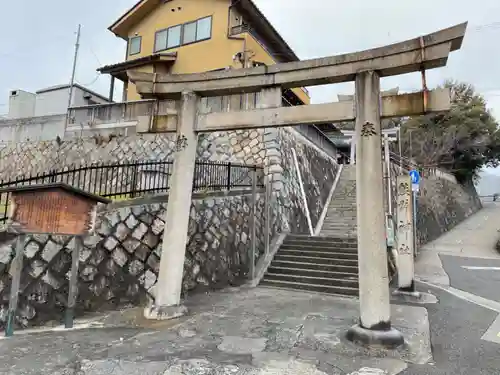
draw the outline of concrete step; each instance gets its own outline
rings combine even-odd
[[[317,242],[319,243],[303,242],[299,242],[287,242],[282,244],[279,250],[302,250],[309,251],[332,252],[353,252],[357,253],[357,243],[329,242]]]
[[[282,261],[297,262],[299,263],[304,262],[320,264],[333,264],[351,266],[357,266],[358,261],[356,256],[356,259],[347,259],[332,257],[316,257],[312,258],[311,256],[301,255],[289,255],[281,254],[279,250],[275,256],[273,261]]]
[[[335,230],[344,232],[347,231],[356,231],[357,229],[357,225],[351,225],[347,226],[335,225],[331,224],[333,225],[322,226],[322,231],[327,230]]]
[[[263,280],[274,281],[287,282],[309,284],[313,285],[342,287],[359,288],[358,281],[357,277],[353,278],[340,278],[322,277],[322,278],[311,276],[307,276],[288,274],[282,274],[266,273]]]
[[[340,271],[333,271],[313,269],[288,267],[275,266],[271,265],[268,269],[267,272],[275,274],[288,274],[305,276],[314,277],[324,278],[324,277],[353,279],[357,280],[358,276],[358,268],[348,267]]]
[[[328,236],[343,237],[343,238],[348,237],[357,238],[357,232],[356,228],[350,229],[327,228],[326,228],[323,228],[320,234]]]
[[[347,240],[343,238],[330,237],[322,236],[312,236],[300,234],[288,234],[285,239],[285,242],[292,241],[298,241],[300,242],[307,241],[307,243],[335,243],[339,242],[344,243],[352,243],[357,244],[357,240]]]
[[[355,207],[345,207],[333,206],[329,206],[327,210],[327,215],[330,214],[346,213],[348,214],[355,215],[357,212],[357,208]]]
[[[330,226],[324,227],[322,228],[322,232],[326,232],[327,231],[343,233],[350,232],[356,233],[357,231],[357,226],[355,225],[346,227],[334,226]]]
[[[310,291],[331,294],[335,295],[352,296],[359,296],[358,288],[345,287],[337,286],[330,286],[309,284],[296,282],[292,282],[272,280],[267,280],[263,279],[259,285],[260,286],[264,286],[283,289],[292,290],[297,290]]]
[[[338,220],[340,221],[335,221],[331,220],[333,221],[325,221],[323,225],[323,227],[349,227],[356,226],[357,222],[358,221],[344,221]]]
[[[313,248],[307,249],[302,248],[300,249],[293,249],[279,248],[279,255],[294,256],[307,256],[312,259],[317,258],[323,258],[346,259],[351,259],[358,260],[357,248],[354,252],[353,249],[348,250],[345,252],[341,250],[319,251]]]
[[[357,263],[347,265],[335,263],[331,264],[325,264],[327,263],[320,264],[316,262],[309,261],[299,262],[287,260],[278,260],[274,259],[269,267],[297,268],[307,270],[326,271],[331,272],[354,273],[358,274],[358,267]]]
[[[320,235],[329,236],[333,236],[346,238],[353,239],[357,239],[357,232],[343,232],[339,231],[325,230],[320,233]]]
[[[337,231],[341,232],[352,231],[356,232],[357,230],[357,225],[343,226],[338,226],[333,225],[329,226],[323,226],[321,230],[322,231],[330,230],[331,231]]]

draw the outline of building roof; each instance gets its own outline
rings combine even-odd
[[[252,0],[231,0],[231,4],[249,21],[250,25],[254,27],[264,39],[270,43],[272,48],[280,55],[284,61],[282,62],[299,61],[299,58],[270,22],[264,15]]]
[[[0,188],[0,193],[8,192],[15,193],[31,192],[36,191],[49,190],[60,189],[68,192],[97,202],[106,204],[111,202],[111,200],[85,191],[67,184],[63,183],[52,183],[48,184],[39,184],[19,186],[15,186]]]
[[[265,41],[269,42],[274,52],[280,56],[284,62],[293,61],[299,61],[298,57],[277,31],[259,9],[252,0],[231,0],[231,5],[243,14],[251,25]],[[125,13],[108,28],[111,32],[125,40],[128,40],[128,30],[137,23],[137,17],[142,18],[151,12],[165,0],[140,0]]]
[[[54,91],[69,89],[70,85],[71,84],[59,84],[61,85],[56,85],[41,89],[35,92],[38,94]],[[76,83],[72,86],[79,89],[92,95],[100,98],[101,99],[109,102],[109,98],[106,97],[77,83]]]
[[[128,79],[126,71],[129,69],[140,67],[148,64],[155,63],[163,63],[165,64],[174,62],[176,60],[177,54],[175,51],[170,53],[157,53],[122,62],[114,64],[107,65],[97,69],[97,71],[103,74],[109,74],[123,81],[127,81]]]

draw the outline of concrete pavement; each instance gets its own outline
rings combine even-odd
[[[49,374],[53,375],[72,374],[84,375],[119,374],[291,374],[337,375],[354,374],[396,374],[407,367],[407,363],[425,363],[431,359],[427,313],[424,307],[393,306],[393,325],[404,333],[407,340],[405,347],[397,351],[368,350],[352,345],[343,338],[348,328],[356,323],[359,313],[358,300],[324,295],[264,288],[246,288],[189,298],[191,314],[165,326],[157,325],[153,327],[140,319],[134,322],[123,314],[112,314],[104,320],[96,321],[90,326],[98,327],[99,323],[108,323],[110,328],[101,328],[32,334],[19,333],[13,338],[0,340],[0,374]],[[124,323],[131,328],[123,328]]]

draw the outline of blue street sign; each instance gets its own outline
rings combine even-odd
[[[420,180],[420,175],[418,171],[416,170],[411,170],[409,173],[410,176],[412,181],[412,184],[417,185],[419,184]]]

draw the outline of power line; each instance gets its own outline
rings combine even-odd
[[[84,84],[79,82],[78,80],[77,83],[84,87],[91,86],[98,81],[98,80],[101,76],[101,75],[99,72],[94,79],[89,83]]]
[[[102,65],[97,55],[94,51],[92,47],[89,44],[89,49],[92,54],[96,60],[99,65],[99,66],[103,66]]]

